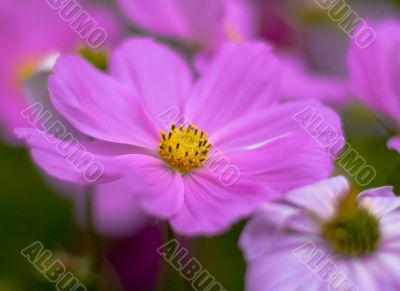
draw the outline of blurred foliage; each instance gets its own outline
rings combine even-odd
[[[0,244],[0,291],[36,290],[54,290],[54,285],[48,283],[46,279],[20,254],[21,250],[36,241],[41,241],[49,250],[63,250],[63,242],[70,240],[74,228],[70,204],[48,187],[32,163],[25,149],[11,148],[0,143],[0,183],[1,187],[0,196],[0,231],[1,235]]]
[[[366,161],[370,165],[375,168],[377,175],[370,185],[364,188],[368,188],[379,187],[385,185],[394,185],[396,194],[400,194],[400,181],[399,177],[400,171],[400,155],[394,150],[388,149],[386,144],[389,138],[393,137],[393,133],[388,131],[382,124],[381,118],[360,104],[356,104],[350,107],[342,113],[343,126],[346,134],[347,141]],[[342,174],[346,174],[338,165],[337,172]]]

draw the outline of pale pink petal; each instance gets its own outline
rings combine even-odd
[[[196,125],[201,127],[209,133],[213,132],[227,123],[248,113],[253,109],[259,109],[264,106],[267,106],[274,102],[277,98],[275,90],[278,84],[278,64],[277,60],[273,54],[271,47],[261,43],[248,43],[244,44],[226,44],[212,62],[206,69],[200,78],[187,102],[185,114]]]
[[[400,253],[400,229],[398,225],[400,218],[400,211],[393,211],[382,217],[380,217],[380,221],[382,237],[382,241],[380,245],[380,250],[392,251],[396,251]]]
[[[291,238],[280,231],[283,227],[285,229],[289,228],[293,231],[301,233],[318,234],[319,228],[314,221],[305,217],[301,210],[286,204],[273,202],[275,203],[265,203],[254,213],[249,221],[246,225],[240,238],[239,244],[247,260],[251,260],[260,256],[269,251],[275,251],[276,245],[274,243],[282,238],[289,240],[298,238]]]
[[[327,220],[335,213],[335,208],[338,201],[350,191],[350,185],[344,176],[337,176],[323,181],[294,190],[284,195],[283,199],[297,206],[297,207],[306,209],[310,212],[316,214],[320,219]]]
[[[364,191],[359,194],[358,198],[362,206],[366,208],[375,215],[379,218],[386,215],[391,212],[400,207],[400,200],[393,192],[393,186],[387,186],[385,187],[371,189]]]
[[[319,282],[319,280],[306,264],[301,261],[301,258],[295,256],[294,251],[309,241],[309,238],[299,235],[292,235],[292,238],[281,236],[276,240],[274,240],[275,248],[270,252],[254,260],[250,260],[245,280],[246,282],[246,290],[253,291],[266,291],[275,290],[280,291],[295,290],[305,282]],[[313,285],[308,285],[306,289],[311,291],[319,289],[309,289]],[[315,244],[315,249],[322,249],[319,244]]]
[[[118,81],[109,77],[96,69],[91,65],[80,57],[71,55],[64,55],[59,58],[54,69],[54,73],[49,80],[49,88],[52,101],[57,110],[74,126],[82,132],[92,137],[107,141],[149,147],[155,147],[159,138],[159,134],[156,128],[144,111],[135,93],[129,87]]]
[[[110,67],[111,75],[122,81],[125,85],[130,85],[137,96],[139,96],[151,118],[160,126],[165,122],[160,116],[174,108],[176,109],[176,120],[183,114],[183,102],[189,96],[192,84],[192,74],[188,66],[184,61],[182,57],[165,46],[158,43],[151,39],[141,38],[136,38],[125,42],[121,47],[113,52]]]
[[[347,264],[349,265],[349,270],[352,272],[348,276],[356,287],[360,290],[364,290],[379,291],[381,290],[381,283],[384,283],[378,281],[376,277],[376,272],[372,272],[364,262],[357,260],[348,260]]]
[[[220,32],[219,29],[223,11],[223,0],[204,0],[200,1],[196,0],[118,0],[123,11],[133,23],[150,32],[164,36],[182,39],[196,44],[208,46],[213,44],[218,38]]]

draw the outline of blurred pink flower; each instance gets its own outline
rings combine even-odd
[[[119,0],[122,12],[135,24],[148,32],[167,37],[183,40],[191,44],[208,48],[214,48],[216,44],[223,35],[222,26],[222,20],[224,8],[224,0],[202,0],[204,1],[193,0]]]
[[[248,214],[261,202],[274,198],[278,193],[325,178],[332,172],[332,159],[318,143],[292,119],[295,114],[310,106],[315,108],[337,132],[341,132],[339,119],[335,113],[316,102],[306,101],[278,105],[275,92],[278,77],[277,62],[269,47],[260,43],[227,44],[213,60],[198,80],[194,81],[190,69],[179,55],[150,39],[131,39],[113,52],[110,65],[110,74],[102,73],[79,56],[65,55],[59,58],[49,82],[49,88],[53,104],[66,120],[83,133],[95,139],[81,142],[106,170],[97,183],[111,181],[126,175],[131,182],[130,187],[136,194],[142,207],[155,216],[169,220],[176,231],[186,234],[211,234],[225,230],[235,221]],[[88,183],[71,165],[40,133],[32,129],[20,129],[16,132],[30,144],[33,158],[46,172],[58,178],[77,183]],[[178,118],[162,122],[159,117],[173,108],[185,119],[173,124]],[[226,181],[236,174],[234,183],[227,185]],[[222,173],[222,168],[231,170]]]
[[[3,138],[12,143],[16,143],[15,136],[11,133],[15,127],[26,126],[20,112],[32,102],[26,97],[23,86],[24,82],[33,75],[40,64],[51,54],[58,52],[67,52],[78,48],[85,41],[80,39],[78,34],[65,22],[61,18],[58,11],[52,9],[46,1],[28,0],[21,0],[17,1],[0,1],[0,32],[2,36],[0,42],[0,54],[2,58],[2,65],[0,71],[0,129]],[[116,18],[107,11],[104,7],[91,5],[89,1],[79,1],[87,10],[90,15],[107,31],[109,44],[117,40],[121,31],[118,27]]]
[[[368,48],[359,48],[356,43],[352,43],[348,55],[349,82],[352,90],[357,97],[368,106],[377,112],[392,120],[396,130],[400,129],[400,87],[398,77],[400,73],[400,22],[396,20],[386,20],[371,26],[376,30],[377,36],[376,41]],[[400,135],[389,141],[388,146],[395,149],[400,152]]]
[[[37,101],[53,114],[54,118],[62,122],[77,139],[88,139],[85,135],[78,131],[56,112],[51,103],[47,87],[47,80],[59,52],[67,52],[76,50],[79,46],[84,45],[84,40],[65,22],[61,18],[58,11],[53,9],[46,1],[28,0],[0,1],[0,30],[2,37],[0,41],[0,53],[2,57],[2,65],[0,71],[0,128],[6,141],[13,143],[18,143],[13,133],[14,127],[29,126],[21,115],[21,111]],[[103,235],[112,236],[125,236],[137,232],[149,222],[149,216],[145,215],[137,203],[127,190],[126,181],[120,179],[111,183],[96,186],[94,190],[93,220],[96,230]],[[108,37],[106,45],[111,47],[121,38],[122,31],[115,16],[103,6],[94,5],[89,1],[78,1],[100,26],[106,30]],[[82,226],[86,226],[86,187],[74,185],[45,177],[46,182],[63,195],[74,201],[76,213],[79,222]]]
[[[400,262],[400,234],[398,225],[400,217],[400,198],[396,197],[391,186],[367,190],[359,194],[351,191],[348,183],[344,177],[335,177],[318,183],[297,189],[286,194],[277,202],[263,205],[247,224],[240,238],[240,246],[243,251],[248,265],[246,275],[246,290],[253,291],[274,290],[278,291],[295,290],[362,290],[381,291],[383,285],[385,290],[399,290],[400,284],[398,266]]]
[[[230,41],[235,42],[240,42],[264,38],[278,47],[287,47],[290,43],[292,48],[299,49],[295,44],[298,39],[300,33],[295,31],[295,24],[284,17],[284,12],[289,10],[287,1],[274,1],[218,0],[202,1],[192,0],[119,0],[123,11],[132,22],[149,32],[159,35],[185,41],[190,45],[196,45],[200,50],[195,59],[195,66],[198,71],[202,71],[212,59],[223,44]],[[295,57],[291,56],[281,55],[282,66],[284,73],[282,79],[282,91],[276,92],[284,99],[319,99],[332,105],[343,105],[348,99],[349,93],[344,81],[337,77],[320,75],[309,70],[304,62],[294,61]]]

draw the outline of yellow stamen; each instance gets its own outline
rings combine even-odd
[[[185,126],[181,125],[178,129],[175,122],[173,123],[168,133],[168,134],[161,130],[161,137],[159,147],[159,153],[162,159],[173,168],[183,173],[185,173],[191,170],[202,166],[206,160],[211,147],[212,146],[207,139],[207,134],[201,129],[196,127],[192,124]]]

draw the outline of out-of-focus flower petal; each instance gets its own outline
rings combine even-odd
[[[144,29],[162,36],[171,37],[185,40],[196,44],[208,46],[212,45],[218,38],[219,27],[223,11],[223,0],[204,0],[200,1],[196,0],[118,0],[124,12],[132,22]]]
[[[115,181],[95,186],[95,192],[93,196],[93,214],[94,224],[97,231],[102,234],[114,237],[126,236],[139,231],[152,219],[142,210],[134,194],[134,190],[131,186],[131,177],[128,175]]]
[[[388,145],[388,147],[396,150],[399,152],[400,152],[400,136],[397,136],[389,140]]]

